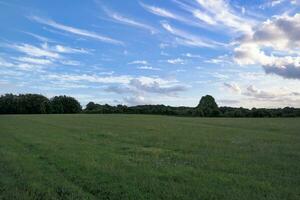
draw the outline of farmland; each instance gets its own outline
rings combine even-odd
[[[144,115],[123,115],[73,114],[71,115],[0,115],[0,199],[237,199],[300,199],[300,118],[197,118]]]

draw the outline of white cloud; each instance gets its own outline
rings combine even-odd
[[[147,70],[160,71],[162,69],[158,68],[157,68],[149,66],[138,66],[140,67],[136,67],[138,68],[136,69]]]
[[[52,64],[52,61],[48,59],[33,58],[29,57],[17,57],[19,58],[14,58],[17,60],[21,62],[34,64],[39,65],[48,65]]]
[[[158,82],[154,81],[151,83],[143,83],[141,80],[137,79],[132,79],[129,85],[141,91],[146,92],[153,93],[157,93],[165,95],[175,95],[179,92],[185,91],[188,88],[184,85],[169,85],[165,86],[161,84]]]
[[[187,46],[202,47],[214,48],[218,46],[223,46],[224,44],[217,42],[204,38],[202,38],[198,36],[193,35],[184,31],[173,27],[167,23],[165,22],[162,23],[163,28],[172,34],[178,37],[177,39],[176,37],[176,42],[179,44]]]
[[[285,0],[268,0],[268,2],[264,3],[258,7],[261,9],[266,9],[268,8],[277,6],[284,3],[285,2],[287,1]],[[291,4],[293,4],[293,1],[291,1]]]
[[[89,51],[85,49],[80,48],[82,49],[73,48],[65,46],[59,45],[55,45],[52,49],[57,52],[62,53],[82,53],[86,54],[90,52]]]
[[[55,59],[60,58],[60,55],[56,52],[55,52],[45,49],[28,44],[23,44],[17,45],[19,44],[16,44],[12,45],[7,46],[16,50],[24,53],[30,56],[35,57],[40,57],[57,58]]]
[[[119,94],[123,94],[127,93],[137,95],[144,95],[147,93],[153,93],[162,95],[167,96],[175,96],[180,92],[186,91],[188,87],[186,85],[180,84],[172,84],[170,83],[166,84],[160,83],[154,80],[151,80],[151,82],[145,82],[142,80],[138,78],[132,78],[128,84],[122,85],[112,85],[108,87],[107,87],[106,91],[111,92],[113,92]]]
[[[155,77],[151,77],[143,76],[135,77],[128,75],[122,75],[116,76],[118,75],[102,76],[97,75],[79,74],[49,74],[44,76],[45,79],[52,80],[58,80],[68,82],[73,82],[84,81],[94,83],[104,83],[109,84],[113,83],[120,84],[129,84],[132,79],[137,79],[143,83],[144,84],[150,84],[154,82],[156,82],[162,85],[166,85],[178,82],[175,80],[168,80]]]
[[[194,0],[186,2],[182,1],[172,0],[177,4],[184,10],[190,13],[198,21],[203,24],[202,27],[208,29],[212,30],[221,29],[225,29],[231,32],[252,32],[252,26],[256,24],[256,22],[244,16],[240,16],[239,13],[234,10],[226,0]]]
[[[15,68],[19,70],[30,71],[39,71],[41,70],[43,65],[46,65],[50,63],[48,62],[52,62],[45,59],[41,59],[26,57],[10,58],[15,61],[8,61],[0,57],[0,66],[1,72],[3,72],[3,68],[2,70],[1,67],[8,67]],[[10,73],[13,72],[13,71],[11,71],[6,75],[13,76],[17,76],[19,72],[14,71],[15,72],[13,73]],[[6,72],[8,72],[7,70]]]
[[[216,72],[212,73],[210,73],[212,77],[213,77],[220,80],[224,80],[229,79],[229,76],[228,75]]]
[[[26,55],[27,56],[13,57],[9,57],[13,60],[18,61],[11,66],[17,67],[24,70],[25,69],[27,70],[36,68],[40,68],[47,65],[57,64],[58,63],[66,65],[76,66],[80,65],[80,62],[66,58],[63,54],[75,54],[79,53],[84,54],[89,53],[89,51],[84,49],[80,49],[59,45],[49,46],[48,43],[44,43],[40,46],[36,46],[29,44],[9,44],[5,46],[13,49]]]
[[[63,64],[64,65],[74,66],[78,66],[82,64],[78,61],[72,60],[60,60],[59,62]]]
[[[139,4],[148,11],[156,15],[168,18],[175,19],[180,21],[184,21],[185,20],[181,17],[176,15],[169,11],[165,9],[153,6],[148,5],[141,3]]]
[[[240,89],[239,85],[238,85],[235,83],[226,83],[225,81],[224,85],[225,87],[236,93],[240,94],[241,93],[241,89]]]
[[[0,67],[12,67],[15,65],[13,63],[9,62],[4,59],[0,57]]]
[[[141,105],[145,105],[150,104],[153,102],[149,100],[147,100],[144,96],[138,95],[134,95],[136,96],[132,96],[124,97],[123,100],[127,103],[125,104],[129,104],[130,106]]]
[[[22,32],[33,37],[37,39],[38,40],[42,41],[43,42],[55,42],[55,41],[46,37],[36,34],[29,32],[24,31]]]
[[[145,24],[133,19],[131,19],[127,17],[121,15],[115,12],[111,11],[107,9],[104,9],[107,15],[113,19],[117,22],[127,25],[135,27],[144,29],[149,31],[153,34],[158,32],[155,28],[149,25]]]
[[[216,25],[217,23],[214,18],[204,13],[199,11],[200,10],[195,10],[193,13],[194,16],[204,22],[210,25]]]
[[[254,31],[253,34],[246,34],[237,41],[238,46],[234,50],[234,60],[241,65],[246,65],[257,64],[262,65],[266,73],[272,74],[276,74],[283,77],[288,78],[300,79],[300,56],[299,52],[300,46],[300,14],[296,14],[293,16],[289,16],[285,15],[281,16],[276,16],[265,22]],[[277,52],[280,52],[280,55],[273,55]],[[269,51],[275,53],[267,55]]]
[[[209,25],[213,25],[217,26],[222,25],[231,29],[234,31],[237,31],[251,33],[252,31],[252,27],[254,24],[254,22],[244,17],[239,16],[230,6],[227,2],[228,1],[220,0],[196,0],[196,1],[201,7],[202,11],[199,9],[193,9],[192,13],[193,11],[194,16],[201,20]]]
[[[296,97],[296,98],[300,97],[300,93],[296,92],[292,92],[288,91],[283,88],[273,91],[269,91],[261,90],[257,88],[253,85],[250,85],[247,89],[243,94],[247,96],[254,97],[258,99],[275,99],[279,100],[283,98],[289,98]]]
[[[128,63],[129,64],[139,64],[146,65],[149,63],[145,60],[136,60]]]
[[[100,41],[117,45],[123,45],[123,42],[120,41],[106,36],[104,36],[94,32],[82,29],[75,28],[70,26],[68,26],[61,24],[49,19],[45,19],[37,16],[31,16],[30,19],[39,23],[44,24],[48,26],[50,26],[56,29],[61,30],[77,35],[83,36],[89,38],[95,39]]]
[[[184,60],[180,58],[175,58],[177,59],[168,59],[167,62],[171,64],[184,64]]]
[[[149,12],[153,14],[158,16],[167,18],[175,20],[181,22],[190,26],[203,27],[203,25],[199,23],[198,23],[194,20],[192,20],[187,17],[182,16],[182,14],[178,14],[174,12],[172,12],[163,8],[158,7],[154,6],[152,6],[142,3],[140,3],[141,6]]]
[[[182,55],[185,56],[189,58],[202,58],[202,56],[194,54],[189,53],[186,53]]]
[[[17,64],[14,66],[21,70],[28,71],[40,71],[42,69],[41,65],[32,64],[28,63],[21,63]]]
[[[52,74],[45,76],[46,79],[53,80],[57,80],[69,82],[75,82],[82,81],[98,83],[116,83],[125,84],[130,82],[131,78],[130,76],[100,76],[83,74],[79,75],[73,74]]]
[[[232,63],[231,58],[228,57],[228,55],[223,55],[221,56],[217,56],[219,57],[208,59],[210,60],[206,60],[203,62],[214,64],[230,64]]]

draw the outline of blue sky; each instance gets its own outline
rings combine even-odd
[[[280,107],[289,106],[300,107],[300,2],[296,0],[252,1],[230,0],[135,0],[126,1],[116,0],[88,0],[84,1],[52,0],[45,1],[31,0],[0,0],[0,94],[11,93],[40,93],[49,97],[62,94],[74,96],[84,105],[90,101],[99,103],[135,105],[140,104],[158,104],[195,106],[203,95],[210,94],[215,97],[219,105],[251,107]]]

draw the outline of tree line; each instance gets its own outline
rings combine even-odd
[[[139,114],[147,114],[170,115],[180,116],[203,117],[300,117],[300,108],[296,108],[290,107],[271,109],[261,108],[254,108],[250,109],[239,107],[241,108],[227,107],[219,107],[212,96],[208,95],[202,97],[199,103],[196,107],[176,107],[161,105],[143,105],[133,106],[129,107],[124,105],[111,106],[107,104],[104,105],[96,104],[93,102],[89,102],[86,107],[83,111],[85,113],[113,114],[114,113]]]
[[[77,113],[82,112],[82,108],[79,102],[75,98],[66,96],[56,96],[50,99],[42,95],[38,94],[22,94],[18,95],[8,94],[0,96],[0,114],[56,114]]]
[[[22,94],[18,95],[8,94],[4,95],[0,96],[0,114],[65,114],[70,113],[111,114],[115,113],[134,114],[146,114],[169,115],[181,116],[202,117],[300,117],[300,109],[291,107],[280,108],[274,109],[258,108],[246,109],[248,108],[219,107],[212,96],[208,95],[202,97],[199,103],[196,107],[185,107],[183,106],[177,107],[161,105],[146,105],[130,106],[122,105],[112,106],[107,104],[103,105],[97,104],[93,102],[89,102],[83,110],[81,105],[75,98],[67,96],[56,96],[49,99],[43,95],[37,94]]]

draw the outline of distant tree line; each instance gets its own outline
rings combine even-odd
[[[130,106],[123,105],[111,106],[107,104],[103,105],[97,104],[93,102],[89,102],[83,111],[79,102],[75,98],[66,96],[56,96],[49,99],[41,94],[22,94],[18,95],[8,94],[4,95],[0,96],[0,114],[55,114],[78,113],[86,113],[111,114],[115,113],[134,114],[148,114],[167,115],[199,117],[300,117],[300,109],[296,108],[288,107],[275,109],[257,108],[248,109],[244,108],[223,107],[219,107],[212,96],[208,95],[202,97],[197,107],[177,107],[161,105],[148,105]]]
[[[82,111],[81,105],[75,98],[66,96],[56,96],[50,99],[42,95],[38,94],[22,94],[18,95],[8,94],[0,96],[0,114],[57,114],[74,113],[78,113]]]
[[[213,97],[209,95],[205,95],[207,96],[202,97],[197,107],[176,107],[161,105],[145,105],[133,106],[129,107],[124,105],[111,106],[107,104],[104,105],[96,104],[93,102],[89,102],[83,112],[86,113],[93,113],[110,114],[114,113],[137,114],[147,114],[170,115],[183,116],[206,117],[300,117],[300,109],[298,108],[286,107],[282,109],[280,108],[276,109],[256,108],[248,109],[244,108],[222,107],[218,107]]]

